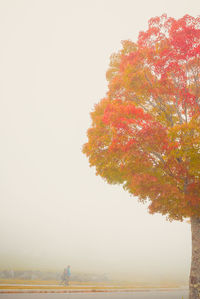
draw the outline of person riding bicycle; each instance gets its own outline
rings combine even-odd
[[[65,267],[61,278],[62,279],[62,283],[64,283],[64,285],[68,285],[69,283],[70,278],[71,274],[71,272],[70,265],[68,265],[66,269]]]

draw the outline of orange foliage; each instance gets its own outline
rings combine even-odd
[[[125,189],[143,201],[150,201],[149,209],[151,213],[159,212],[166,215],[171,219],[181,220],[185,217],[196,215],[200,217],[200,97],[200,17],[194,18],[188,15],[178,20],[163,15],[159,17],[153,18],[149,21],[149,29],[145,32],[140,32],[137,43],[126,41],[122,42],[123,48],[117,53],[111,56],[110,66],[107,73],[107,78],[109,82],[107,96],[96,105],[94,110],[91,114],[92,120],[92,125],[88,132],[88,141],[83,147],[83,152],[88,156],[90,165],[96,167],[96,173],[112,184],[122,184]]]

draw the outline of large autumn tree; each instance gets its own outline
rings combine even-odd
[[[88,141],[83,147],[83,151],[89,159],[90,166],[95,166],[97,175],[99,175],[111,184],[122,184],[124,188],[143,202],[148,201],[150,213],[161,213],[171,220],[182,220],[189,217],[191,221],[192,237],[192,261],[190,277],[190,299],[200,298],[200,17],[195,18],[187,15],[177,20],[164,15],[150,19],[148,29],[144,32],[139,32],[138,42],[123,41],[121,50],[111,56],[109,68],[107,72],[108,88],[107,95],[95,107],[91,114],[92,126],[88,130]]]

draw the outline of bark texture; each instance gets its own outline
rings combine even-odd
[[[191,223],[192,243],[192,258],[190,276],[189,289],[190,287],[189,298],[190,299],[200,299],[200,217],[191,217]]]

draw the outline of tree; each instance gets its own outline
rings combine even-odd
[[[195,18],[187,15],[177,20],[164,15],[150,19],[148,29],[144,32],[140,32],[137,43],[128,40],[122,42],[122,49],[111,56],[109,68],[107,72],[108,90],[106,97],[97,104],[91,114],[92,124],[88,131],[88,141],[83,147],[83,152],[89,158],[90,166],[95,166],[97,175],[99,175],[111,184],[122,184],[123,188],[143,202],[149,202],[149,212],[165,214],[169,220],[181,220],[190,216],[192,235],[192,262],[190,276],[190,299],[200,298],[200,17]]]

